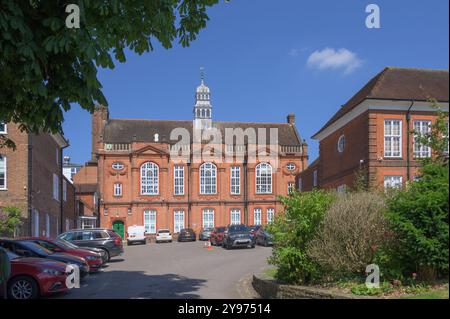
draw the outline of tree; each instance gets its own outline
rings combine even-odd
[[[318,264],[308,256],[307,252],[308,246],[315,237],[322,224],[325,213],[335,198],[335,193],[320,190],[312,190],[314,191],[304,193],[294,192],[288,197],[282,197],[281,200],[285,207],[284,213],[278,216],[273,223],[268,225],[268,230],[273,236],[275,244],[269,262],[277,266],[277,277],[283,281],[295,283],[309,283],[318,277],[319,273]]]
[[[4,207],[4,208],[0,210],[0,236],[4,235],[5,236],[13,236],[15,232],[16,228],[22,224],[21,211],[19,208],[11,206],[7,207]]]
[[[150,1],[134,0],[120,0],[98,1],[88,0],[54,1],[32,0],[25,1],[7,0],[0,0],[0,122],[13,122],[21,124],[21,129],[35,133],[42,132],[60,132],[65,110],[71,109],[71,103],[77,103],[84,109],[93,112],[97,103],[107,105],[107,101],[101,90],[102,86],[97,77],[97,67],[114,69],[114,59],[120,62],[126,62],[125,50],[128,49],[139,54],[153,50],[153,42],[158,41],[166,49],[170,49],[176,39],[184,48],[195,40],[201,29],[205,28],[209,18],[206,12],[206,8],[216,4],[219,0],[154,0]],[[66,9],[70,3],[76,4],[80,11],[80,28],[68,28],[65,21],[68,16]]]

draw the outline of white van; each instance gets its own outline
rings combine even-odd
[[[133,243],[139,242],[143,244],[146,244],[145,230],[145,226],[139,226],[136,225],[128,227],[127,236],[127,245],[129,245]]]

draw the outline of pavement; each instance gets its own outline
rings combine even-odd
[[[84,281],[79,289],[73,289],[67,293],[55,298],[80,299],[88,299],[135,298],[139,299],[152,298],[173,298],[186,299],[209,298],[226,299],[259,298],[251,287],[252,274],[260,271],[267,266],[267,259],[271,254],[271,248],[257,246],[253,249],[248,248],[227,250],[220,247],[213,246],[211,251],[204,247],[205,242],[198,242],[175,243],[167,243],[125,246],[124,254],[119,257],[112,258],[110,262],[101,272],[91,275]]]

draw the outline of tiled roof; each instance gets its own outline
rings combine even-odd
[[[178,128],[183,128],[189,131],[192,138],[193,121],[150,120],[116,119],[110,119],[105,126],[103,134],[103,141],[106,143],[129,143],[133,141],[148,142],[154,142],[154,134],[158,134],[160,142],[175,143],[178,141],[170,141],[170,135],[173,129]],[[273,128],[278,128],[278,139],[280,145],[292,146],[301,145],[302,141],[294,125],[286,123],[264,123],[242,122],[213,122],[213,127],[219,129],[224,140],[225,138],[225,128],[241,128],[245,131],[248,128],[254,128],[257,134],[259,128],[264,128],[268,129]],[[266,131],[267,143],[269,143],[269,129]]]
[[[405,68],[387,67],[372,79],[357,93],[345,104],[338,110],[335,114],[316,134],[320,133],[329,126],[354,108],[366,99],[406,100],[426,101],[431,98],[441,102],[449,102],[449,74],[448,70],[418,69]]]

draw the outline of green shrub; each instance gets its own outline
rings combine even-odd
[[[16,207],[8,206],[0,209],[0,236],[14,236],[15,228],[19,226],[23,223],[21,216],[21,210]]]
[[[384,217],[385,204],[383,196],[376,193],[362,192],[353,193],[340,194],[327,212],[322,227],[308,247],[308,255],[314,260],[318,262],[327,273],[327,275],[335,275],[339,277],[365,273],[366,266],[373,262],[374,254],[378,247],[382,245],[386,238],[387,227],[387,223]]]
[[[307,193],[299,193],[295,192],[288,197],[281,199],[285,207],[284,214],[280,214],[273,223],[268,226],[268,231],[274,235],[274,246],[272,255],[269,259],[269,262],[277,266],[277,278],[290,283],[308,283],[312,281],[320,275],[318,264],[309,257],[307,253],[307,248],[310,242],[315,236],[321,225],[325,213],[335,198],[334,193],[319,190],[315,190]]]
[[[392,292],[394,289],[392,285],[388,282],[382,282],[379,288],[370,288],[365,285],[367,284],[360,284],[356,285],[351,288],[351,292],[356,295],[367,296],[374,296]]]
[[[429,163],[422,168],[422,175],[419,181],[413,183],[403,191],[399,191],[387,200],[388,211],[386,215],[391,227],[395,234],[395,245],[385,248],[384,255],[379,258],[381,264],[385,270],[391,268],[387,272],[395,270],[408,279],[415,272],[421,280],[432,280],[439,276],[448,276],[449,264],[449,176],[448,165]]]

